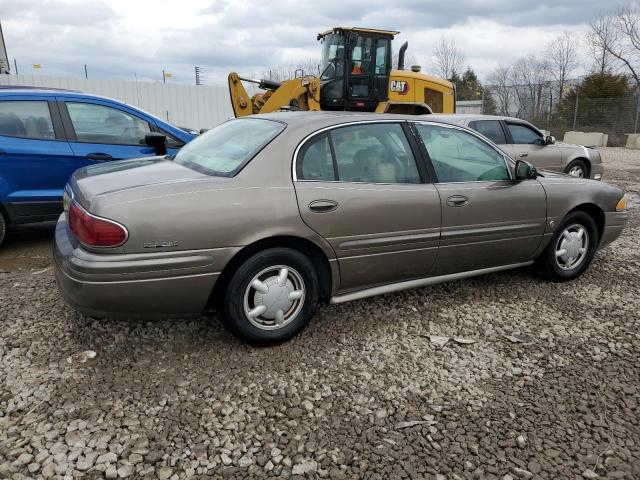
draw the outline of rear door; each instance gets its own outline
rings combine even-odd
[[[55,219],[62,210],[62,198],[64,186],[76,167],[73,153],[65,138],[56,104],[45,97],[31,96],[13,96],[0,98],[0,199],[11,218],[12,222],[28,222]]]
[[[459,127],[448,125],[419,122],[415,124],[416,130],[426,149],[441,200],[442,218],[442,230],[440,246],[434,274],[447,274],[530,261],[541,242],[546,222],[546,196],[543,188],[537,180],[511,181],[511,170],[503,154],[481,138]]]
[[[525,123],[506,121],[505,125],[510,137],[510,143],[504,146],[505,151],[509,153],[512,158],[525,160],[540,168],[557,171],[561,171],[562,167],[562,160],[560,151],[558,147],[554,145],[546,145],[545,140],[542,134],[531,126]]]
[[[156,128],[151,120],[143,117],[130,109],[119,108],[99,100],[76,98],[59,98],[58,102],[71,147],[76,157],[76,164],[78,168],[89,165],[107,161],[142,157],[155,155],[154,148],[146,145],[144,136]]]
[[[440,232],[440,200],[436,188],[429,181],[424,165],[417,162],[417,145],[412,137],[407,137],[407,125],[403,122],[360,122],[327,130],[308,139],[299,147],[295,157],[294,183],[301,215],[304,221],[331,244],[338,259],[341,275],[341,291],[395,282],[429,275],[436,256]]]

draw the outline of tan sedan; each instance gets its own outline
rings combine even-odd
[[[575,177],[601,180],[604,171],[600,154],[597,149],[589,147],[558,142],[553,136],[546,136],[537,128],[528,122],[517,118],[501,116],[462,114],[436,115],[439,120],[469,127],[477,131],[495,143],[512,158],[525,160],[538,168],[565,173]]]
[[[215,304],[229,329],[247,341],[260,345],[282,341],[296,334],[309,322],[319,301],[341,302],[534,264],[549,280],[562,281],[577,278],[590,264],[597,249],[619,237],[627,218],[623,191],[605,183],[546,172],[540,174],[528,162],[514,162],[481,135],[465,127],[412,116],[310,112],[285,112],[228,121],[192,141],[175,156],[124,161],[83,168],[74,174],[65,192],[65,210],[58,222],[54,247],[57,283],[65,299],[78,310],[94,316],[154,317],[198,315]]]

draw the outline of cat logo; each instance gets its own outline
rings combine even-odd
[[[390,91],[399,93],[401,95],[405,95],[407,94],[409,90],[409,86],[408,82],[404,81],[394,80],[396,81],[391,81],[390,86]]]

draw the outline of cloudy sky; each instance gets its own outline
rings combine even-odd
[[[171,82],[193,83],[193,65],[203,66],[206,84],[225,84],[227,72],[234,71],[247,75],[258,75],[273,65],[290,65],[320,56],[316,33],[334,26],[358,26],[398,30],[403,33],[395,39],[395,48],[408,39],[410,54],[428,71],[434,46],[442,35],[454,39],[470,64],[483,80],[498,64],[507,64],[533,51],[543,52],[549,41],[565,30],[580,36],[587,30],[589,21],[604,8],[611,9],[626,2],[615,0],[466,0],[442,1],[420,0],[324,0],[313,2],[286,0],[110,0],[0,0],[0,16],[10,61],[17,60],[19,73],[77,76],[84,75],[83,64],[87,65],[90,78],[112,78],[162,80],[162,69],[172,73]],[[31,66],[36,63],[42,64],[42,70],[34,71]],[[584,57],[582,70],[588,67],[588,60]]]

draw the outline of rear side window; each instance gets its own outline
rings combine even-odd
[[[285,128],[284,124],[270,120],[258,119],[239,119],[226,122],[210,130],[191,141],[181,148],[175,158],[175,162],[206,174],[217,176],[233,176],[263,148]]]
[[[474,121],[469,123],[469,127],[477,131],[483,135],[491,140],[498,145],[507,143],[505,135],[501,125],[498,120],[485,120],[481,121]]]
[[[335,181],[336,177],[329,139],[327,134],[322,134],[308,142],[303,146],[298,155],[297,170],[297,176],[299,179],[320,181]]]
[[[541,136],[536,132],[530,128],[524,125],[514,124],[506,124],[509,130],[513,139],[513,144],[524,144],[543,145],[544,143]]]
[[[47,101],[19,101],[0,101],[0,135],[43,140],[51,140],[55,139],[51,116]]]
[[[330,181],[335,180],[346,182],[394,184],[407,183],[420,183],[421,181],[416,162],[408,142],[400,124],[392,123],[382,123],[378,124],[365,124],[335,128],[328,133],[316,137],[303,146],[297,157],[297,179],[302,180]],[[333,169],[337,167],[337,172]]]
[[[85,103],[66,102],[67,108],[78,142],[129,145],[145,145],[145,136],[151,131],[148,122],[121,110],[101,105]]]

